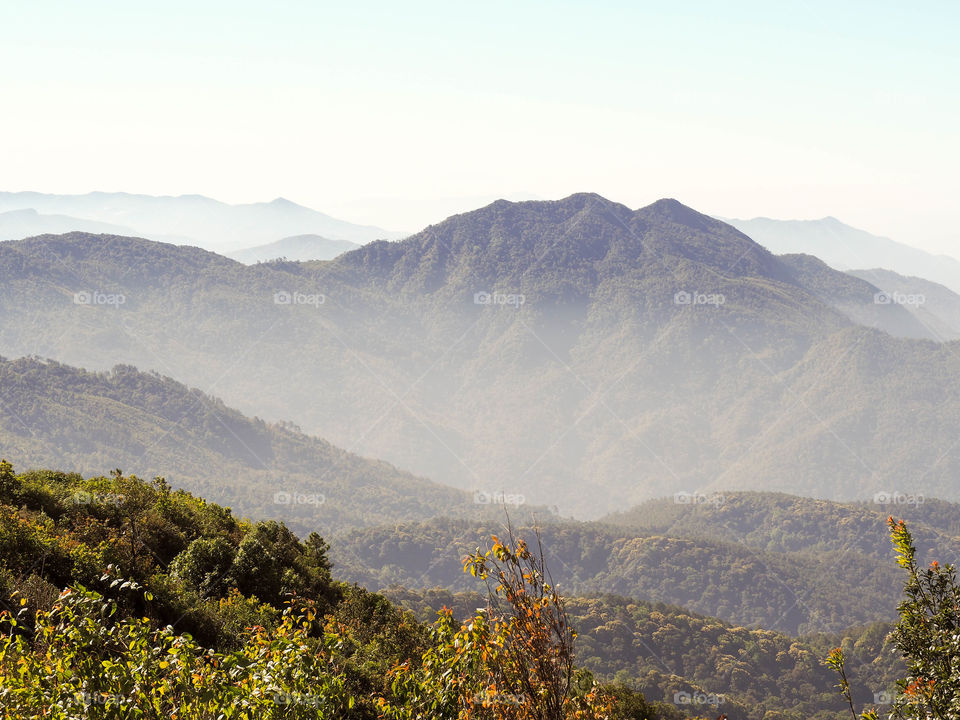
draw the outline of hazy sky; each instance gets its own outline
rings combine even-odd
[[[157,194],[202,193],[233,203],[283,197],[347,219],[410,231],[498,196],[558,198],[576,191],[594,191],[635,208],[668,195],[705,212],[736,217],[808,218],[834,215],[853,225],[931,250],[960,254],[960,2],[650,2],[564,3],[275,2],[5,0],[0,12],[0,189],[57,192],[119,190]]]

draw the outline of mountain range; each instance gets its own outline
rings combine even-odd
[[[155,196],[121,193],[94,192],[81,195],[58,195],[30,192],[0,192],[0,239],[17,239],[50,232],[85,231],[137,236],[171,243],[193,245],[220,252],[228,252],[265,244],[295,235],[316,234],[329,239],[360,244],[376,239],[396,239],[404,235],[376,227],[349,223],[281,198],[268,202],[232,205],[199,195]],[[4,217],[11,211],[22,211],[19,215]]]
[[[932,254],[911,246],[849,226],[832,217],[815,220],[776,220],[762,217],[748,220],[740,219],[723,219],[775,253],[804,253],[814,255],[836,269],[847,270],[879,268],[896,272],[903,275],[920,277],[943,285],[960,294],[960,260],[949,256]]]
[[[551,202],[500,202],[448,219],[399,242],[376,241],[326,262],[279,262],[248,266],[196,248],[111,236],[68,234],[0,244],[0,345],[8,356],[37,355],[104,372],[117,363],[160,372],[216,395],[246,414],[298,423],[309,434],[462,490],[516,495],[582,518],[595,518],[644,500],[680,492],[749,489],[783,490],[832,499],[863,499],[883,491],[957,499],[960,366],[956,343],[943,343],[902,304],[878,301],[879,287],[808,256],[775,256],[742,232],[669,199],[635,211],[590,193]]]
[[[0,212],[0,241],[15,240],[42,234],[59,234],[75,231],[110,234],[135,235],[135,231],[128,227],[99,221],[56,214],[41,214],[33,208],[27,208]]]

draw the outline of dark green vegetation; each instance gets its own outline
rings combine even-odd
[[[731,493],[717,502],[678,504],[672,499],[647,502],[630,511],[595,523],[547,523],[543,529],[549,562],[558,581],[571,593],[605,592],[675,604],[732,622],[794,634],[841,629],[895,616],[895,601],[886,589],[897,583],[887,539],[886,518],[891,512],[907,519],[914,527],[921,558],[949,560],[960,556],[957,528],[960,523],[960,506],[931,499],[920,505],[842,504],[771,493]],[[435,520],[424,523],[375,527],[350,532],[338,537],[333,553],[344,577],[376,590],[391,587],[469,589],[469,582],[458,571],[458,559],[475,547],[476,539],[498,531],[498,525],[465,524],[457,521]],[[837,589],[854,585],[860,592],[843,594]]]
[[[140,642],[159,642],[165,650],[147,663],[158,678],[167,678],[162,663],[196,663],[197,684],[232,681],[218,673],[234,668],[242,678],[252,662],[290,668],[280,685],[269,685],[272,671],[251,675],[246,688],[276,696],[314,697],[322,691],[330,702],[319,711],[316,704],[275,709],[276,717],[374,718],[373,696],[391,697],[389,671],[397,662],[418,657],[433,641],[422,623],[397,608],[407,606],[423,621],[433,620],[435,609],[447,604],[458,619],[469,618],[486,601],[475,578],[470,593],[388,591],[386,597],[337,581],[341,571],[329,561],[327,544],[316,534],[300,541],[281,522],[239,522],[227,509],[168,487],[164,481],[145,482],[121,475],[85,480],[77,475],[40,470],[17,475],[5,463],[0,470],[0,599],[28,631],[34,611],[60,606],[56,653],[43,662],[70,662],[75,653],[103,652],[112,659],[138,656]],[[834,645],[846,648],[851,676],[864,692],[882,692],[902,672],[890,655],[880,656],[885,627],[874,625],[837,634],[792,638],[775,632],[737,627],[672,606],[607,595],[568,599],[567,614],[578,632],[576,662],[606,680],[620,707],[647,708],[646,714],[613,713],[614,719],[671,718],[708,713],[715,707],[675,704],[674,697],[724,695],[721,711],[747,719],[837,718],[843,707],[832,677],[819,662]],[[318,618],[326,614],[324,637],[338,639],[310,667],[302,666],[313,629],[301,638],[300,616],[281,616],[292,591],[306,602]],[[102,601],[77,587],[81,584],[116,605],[114,621],[100,615]],[[97,671],[121,680],[127,677],[121,663]],[[334,698],[356,697],[355,707],[331,710]],[[74,623],[69,613],[92,618],[94,624]],[[186,692],[181,681],[169,677],[171,691]],[[128,656],[114,654],[122,636]],[[231,659],[231,652],[246,652],[247,661]],[[638,692],[661,704],[651,709]],[[168,624],[174,633],[149,634]],[[47,678],[51,688],[68,680]],[[64,602],[62,587],[75,587]],[[193,688],[192,702],[203,701]],[[117,579],[135,583],[120,588]]]
[[[171,486],[184,488],[237,509],[243,516],[284,518],[297,533],[324,532],[393,520],[425,519],[438,514],[453,516],[479,513],[480,508],[469,494],[403,473],[386,463],[364,459],[301,433],[296,427],[247,418],[216,399],[154,373],[142,373],[129,366],[117,366],[111,372],[95,373],[34,359],[0,360],[0,383],[3,411],[0,415],[0,440],[5,454],[23,466],[41,466],[48,462],[96,476],[117,465],[146,477],[164,474]]]
[[[243,412],[274,420],[290,420],[337,445],[463,489],[514,493],[586,519],[681,490],[745,488],[782,490],[837,499],[862,498],[882,490],[956,498],[960,425],[960,361],[956,346],[894,337],[854,321],[869,322],[909,336],[924,331],[902,306],[875,306],[870,285],[808,260],[776,258],[737,230],[669,200],[635,211],[593,195],[579,194],[557,202],[500,203],[444,221],[400,242],[375,242],[326,263],[272,263],[249,267],[200,250],[109,236],[47,236],[0,245],[0,345],[8,356],[33,354],[101,371],[120,363],[159,371],[222,397]],[[124,304],[74,304],[77,293],[124,294]],[[8,429],[4,433],[43,434],[43,428]]]
[[[116,601],[119,617],[146,618],[156,627],[171,626],[176,633],[189,633],[200,645],[227,651],[242,646],[248,627],[278,628],[289,592],[315,600],[317,612],[326,613],[351,630],[352,654],[343,680],[360,697],[382,689],[391,662],[408,656],[423,644],[425,634],[419,625],[377,596],[332,580],[325,542],[315,533],[302,542],[281,523],[272,521],[253,524],[235,519],[228,509],[171,489],[161,480],[150,483],[119,475],[85,480],[78,475],[42,470],[15,475],[7,463],[0,464],[0,602],[25,622],[33,611],[51,609],[64,587],[81,585]],[[147,594],[119,589],[117,579],[138,584]],[[352,717],[374,717],[370,704]]]

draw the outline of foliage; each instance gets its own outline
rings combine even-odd
[[[525,573],[509,575],[507,602],[524,612],[505,616],[487,612],[468,625],[458,626],[448,614],[430,629],[380,595],[335,581],[326,542],[315,532],[302,542],[281,522],[238,522],[228,510],[171,487],[160,477],[149,483],[116,470],[110,477],[86,479],[79,475],[45,471],[16,474],[8,463],[0,461],[0,600],[6,608],[0,616],[0,704],[8,717],[93,718],[342,718],[346,720],[372,720],[380,714],[402,717],[435,696],[438,673],[457,668],[457,693],[440,688],[439,703],[455,708],[466,696],[493,713],[505,709],[506,687],[520,688],[530,698],[526,710],[544,701],[569,718],[621,717],[598,685],[573,667],[573,638],[557,591],[543,582],[546,572],[522,546],[513,551],[499,545],[493,558],[475,557],[480,576],[501,564],[528,563]],[[637,707],[643,698],[632,691],[623,698],[624,707]]]
[[[736,626],[674,606],[611,595],[566,598],[565,610],[577,634],[576,665],[594,674],[600,680],[620,688],[610,693],[626,703],[624,687],[641,695],[654,713],[663,718],[682,709],[674,703],[679,694],[703,698],[723,696],[722,709],[731,716],[748,720],[762,720],[768,715],[788,720],[838,717],[844,706],[833,690],[834,675],[817,660],[838,644],[848,651],[850,676],[860,690],[856,696],[858,702],[872,701],[874,693],[890,687],[904,673],[904,665],[886,650],[884,641],[892,625],[879,623],[833,635],[790,636],[773,631]],[[449,607],[455,620],[469,619],[485,598],[475,592],[453,593],[437,589],[421,591],[390,587],[382,593],[399,605],[410,608],[419,618],[429,618],[440,607]]]
[[[252,627],[240,649],[224,653],[198,645],[189,635],[177,635],[169,628],[155,629],[147,618],[118,617],[118,602],[81,587],[63,592],[51,611],[38,611],[27,633],[7,610],[0,614],[0,704],[4,718],[48,718],[54,720],[79,720],[83,718],[122,718],[211,720],[298,719],[320,720],[342,718],[355,702],[345,691],[345,680],[337,659],[339,640],[335,633],[317,632],[318,615],[312,605],[284,610],[282,622],[270,632],[261,627]],[[137,585],[126,582],[120,588],[135,590]]]
[[[908,662],[908,674],[899,684],[900,693],[895,707],[908,717],[954,718],[960,713],[960,593],[954,565],[933,561],[924,569],[916,562],[916,548],[903,520],[895,521],[890,517],[890,532],[899,565],[907,571],[908,577],[904,589],[905,598],[898,607],[900,619],[891,636],[891,642]]]
[[[817,553],[854,552],[888,565],[889,554],[887,519],[891,505],[896,505],[898,513],[912,526],[920,557],[947,554],[960,558],[960,505],[928,497],[922,498],[896,497],[890,493],[878,499],[888,502],[838,502],[780,493],[764,492],[725,492],[720,496],[702,496],[705,502],[677,503],[674,497],[647,501],[625,511],[607,516],[603,522],[640,532],[719,541],[734,541],[760,551],[780,553]]]
[[[432,646],[417,668],[406,662],[395,670],[394,689],[400,703],[383,702],[384,715],[392,720],[412,720],[422,718],[504,720],[599,720],[609,718],[613,710],[612,699],[586,674],[575,674],[573,662],[574,633],[567,621],[563,599],[549,581],[542,553],[533,554],[523,540],[505,544],[494,536],[492,549],[482,554],[479,549],[465,560],[464,569],[474,576],[492,582],[489,606],[458,627],[449,609],[442,610],[432,632]]]
[[[889,716],[910,720],[953,719],[960,713],[960,596],[955,566],[932,561],[926,568],[919,565],[913,536],[903,521],[888,517],[888,526],[898,565],[908,573],[904,587],[905,597],[898,606],[899,620],[889,637],[889,641],[907,663],[907,674],[897,681],[897,691]],[[848,701],[851,714],[856,720],[857,716],[845,667],[846,658],[842,648],[834,648],[823,662],[838,674],[840,691]],[[875,708],[863,710],[860,716],[864,720],[876,720],[878,713]]]

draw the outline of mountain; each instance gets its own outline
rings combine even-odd
[[[915,276],[939,283],[960,294],[960,260],[944,255],[937,255],[849,226],[832,217],[815,220],[778,220],[760,217],[748,220],[738,219],[724,219],[728,223],[737,228],[773,252],[779,254],[803,253],[816,256],[834,268],[842,270],[857,268],[881,268],[910,276]]]
[[[73,231],[129,235],[136,234],[130,228],[103,222],[60,215],[41,214],[31,208],[0,212],[0,241],[20,239],[41,234],[58,234]]]
[[[900,304],[914,316],[918,322],[926,328],[930,335],[940,340],[947,341],[960,339],[960,295],[944,286],[918,277],[907,277],[891,271],[878,268],[861,270],[849,270],[849,274],[867,281],[882,289],[892,304]]]
[[[231,506],[242,515],[252,517],[281,517],[304,536],[314,530],[325,533],[392,519],[396,521],[427,518],[436,515],[475,515],[478,507],[466,493],[402,473],[388,464],[361,458],[321,440],[305,436],[294,427],[247,418],[216,399],[167,378],[121,365],[106,373],[94,373],[39,359],[0,360],[0,387],[4,388],[0,411],[0,446],[3,456],[20,467],[56,466],[71,468],[91,476],[119,467],[146,479],[163,473],[169,483]]]
[[[281,259],[293,261],[329,260],[345,252],[359,248],[359,244],[343,240],[331,240],[318,235],[308,234],[284,238],[268,244],[228,253],[229,257],[247,265]]]
[[[198,249],[117,237],[74,234],[0,243],[0,347],[7,356],[36,355],[99,371],[121,362],[160,372],[217,395],[247,415],[294,421],[312,435],[485,498],[524,500],[587,519],[680,491],[778,490],[837,500],[866,499],[881,491],[959,499],[955,478],[960,472],[960,355],[955,344],[913,338],[926,330],[899,304],[876,303],[877,286],[830,269],[813,258],[777,257],[733,227],[667,199],[636,211],[589,193],[554,202],[500,202],[441,222],[399,242],[376,241],[324,263],[279,262],[249,266]],[[109,304],[109,295],[123,295],[125,303]]]
[[[159,196],[96,192],[80,195],[54,195],[31,192],[0,192],[0,211],[32,209],[40,213],[69,215],[86,221],[94,221],[133,229],[122,233],[163,241],[193,245],[222,252],[261,245],[277,238],[306,234],[317,234],[330,239],[360,244],[375,239],[396,239],[403,235],[371,226],[358,225],[337,219],[282,198],[268,202],[232,205],[199,195]],[[74,226],[58,228],[59,232],[72,230],[117,233],[112,229]],[[32,235],[51,231],[38,226]]]

